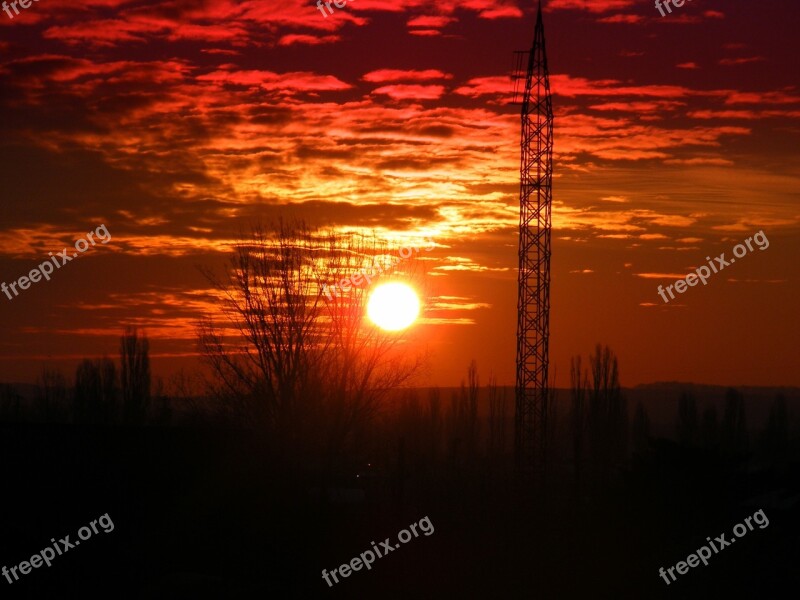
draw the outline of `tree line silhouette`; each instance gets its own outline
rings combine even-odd
[[[45,367],[40,377],[32,405],[28,407],[24,406],[22,396],[9,384],[0,384],[0,414],[5,421],[27,420],[105,425],[119,423],[139,425],[149,422],[167,422],[169,418],[169,400],[160,389],[156,396],[157,404],[153,404],[148,337],[134,328],[128,327],[120,338],[120,359],[119,366],[107,356],[97,359],[83,359],[76,367],[73,385],[70,387],[65,376],[60,371]]]
[[[6,421],[31,420],[101,425],[169,424],[180,403],[182,415],[188,405],[195,420],[251,431],[261,439],[271,460],[293,469],[323,472],[328,485],[349,480],[366,464],[380,465],[393,476],[395,489],[406,489],[406,480],[416,477],[420,488],[446,480],[459,481],[479,474],[487,481],[511,481],[513,474],[513,388],[498,386],[493,373],[482,388],[475,360],[469,364],[464,382],[444,403],[442,389],[412,389],[410,385],[424,358],[407,353],[402,335],[384,332],[364,321],[367,290],[358,286],[330,300],[323,299],[323,283],[340,279],[387,253],[387,246],[374,238],[308,230],[302,223],[278,223],[271,231],[258,227],[235,247],[224,276],[204,271],[219,297],[220,312],[203,320],[198,326],[198,343],[206,368],[201,385],[190,385],[186,376],[177,377],[168,393],[160,380],[153,386],[147,336],[127,327],[120,339],[119,364],[107,357],[82,360],[76,369],[72,387],[60,372],[44,368],[33,405],[28,408],[11,385],[0,385],[0,418]],[[629,469],[651,464],[658,445],[654,443],[647,406],[639,400],[631,414],[621,385],[618,359],[609,347],[598,344],[585,363],[581,355],[571,358],[568,390],[550,389],[547,430],[547,468],[556,484],[577,497],[595,494]],[[734,461],[754,453],[768,461],[786,457],[791,446],[787,399],[775,398],[764,432],[754,438],[747,429],[744,397],[734,388],[726,392],[721,419],[713,402],[702,407],[688,391],[679,396],[673,437],[679,448],[717,453]],[[398,276],[418,277],[408,260],[410,272]]]

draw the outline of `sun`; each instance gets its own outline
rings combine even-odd
[[[371,321],[384,330],[397,331],[407,328],[413,323],[419,314],[420,308],[420,303],[417,295],[411,287],[402,283],[394,282],[380,285],[372,292],[367,305],[367,314]]]

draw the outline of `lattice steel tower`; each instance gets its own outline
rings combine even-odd
[[[540,1],[538,9],[533,45],[530,52],[518,52],[517,72],[514,77],[516,82],[525,81],[521,102],[521,145],[518,303],[515,445],[517,465],[523,472],[540,478],[545,474],[547,445],[548,355],[549,331],[553,130],[553,114]],[[528,59],[526,76],[521,75],[526,55]]]

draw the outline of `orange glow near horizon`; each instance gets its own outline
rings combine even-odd
[[[54,0],[0,22],[1,203],[0,284],[14,282],[103,222],[113,239],[53,272],[51,280],[0,294],[0,382],[34,382],[46,365],[73,376],[80,357],[116,356],[123,327],[134,324],[150,336],[154,373],[164,378],[201,369],[195,323],[221,309],[221,297],[200,270],[225,274],[230,253],[255,225],[302,219],[312,231],[374,235],[390,247],[425,246],[393,274],[409,276],[425,308],[411,326],[429,358],[418,385],[458,386],[472,359],[501,385],[515,384],[520,144],[519,106],[512,105],[512,51],[530,48],[537,3],[502,0],[358,1],[326,19],[309,3],[270,4],[238,1],[151,3],[109,0],[79,3]],[[800,290],[800,217],[796,195],[800,185],[800,92],[792,66],[800,2],[774,0],[751,10],[715,0],[713,9],[695,3],[668,17],[636,0],[542,1],[555,120],[549,361],[558,387],[568,386],[571,357],[589,354],[599,341],[617,353],[623,386],[669,381],[725,385],[800,385],[800,363],[794,341],[800,334],[793,301]],[[763,229],[770,250],[755,252],[666,304],[656,292]],[[386,273],[368,284],[370,290],[392,280]]]

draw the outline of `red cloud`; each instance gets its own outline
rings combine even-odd
[[[513,91],[509,77],[495,76],[493,77],[480,77],[471,79],[464,85],[454,90],[455,93],[463,96],[476,97],[491,94],[509,94]]]
[[[725,66],[745,64],[762,61],[766,58],[759,56],[753,57],[731,58],[720,59],[719,63],[721,65],[725,65]]]
[[[437,100],[444,94],[445,90],[444,86],[436,85],[423,86],[421,85],[389,85],[378,88],[373,91],[374,94],[383,94],[389,96],[394,99],[403,100],[409,99],[414,100]]]
[[[289,34],[280,38],[278,45],[281,46],[289,46],[295,44],[318,45],[338,42],[342,40],[341,36],[336,35],[320,36],[316,36],[296,34]]]
[[[442,16],[418,16],[409,20],[407,24],[410,27],[439,28],[444,27],[450,23],[455,21],[456,19],[452,17]]]
[[[198,76],[197,81],[207,81],[219,84],[228,84],[246,86],[255,86],[271,90],[283,90],[288,89],[298,91],[338,91],[350,89],[352,86],[331,75],[319,75],[307,72],[296,72],[280,74],[268,71],[246,70],[241,71],[225,70],[220,70]]]
[[[635,0],[551,0],[547,6],[548,10],[582,10],[595,13],[607,12],[613,10],[621,10],[629,8],[636,4]]]
[[[366,81],[378,83],[407,80],[420,81],[444,79],[452,79],[452,75],[435,69],[421,70],[406,70],[384,69],[379,69],[366,74],[361,78]]]
[[[605,23],[626,23],[630,24],[637,23],[644,21],[646,19],[642,16],[638,15],[626,14],[616,15],[609,17],[605,17],[598,20],[598,22]]]

